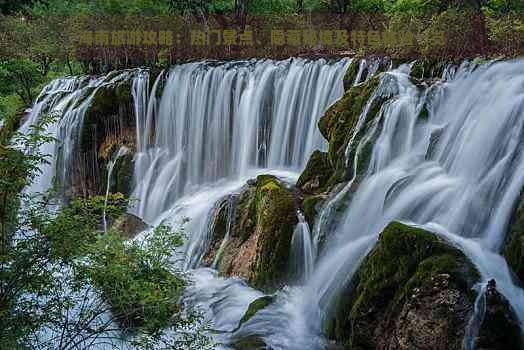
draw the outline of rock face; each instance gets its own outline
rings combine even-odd
[[[521,196],[521,199],[518,204],[510,221],[506,238],[502,251],[502,253],[505,257],[508,264],[516,275],[521,281],[524,281],[524,196]]]
[[[279,286],[285,277],[287,269],[292,235],[295,226],[298,222],[294,197],[291,191],[284,186],[276,177],[268,175],[259,175],[254,183],[250,183],[238,197],[235,205],[228,205],[226,201],[219,205],[215,214],[211,244],[209,250],[203,259],[204,264],[209,265],[216,261],[219,272],[227,276],[238,276],[244,278],[254,287],[269,290]],[[229,210],[234,210],[230,217]],[[228,240],[223,239],[229,234]]]
[[[115,220],[113,227],[115,229],[123,234],[125,238],[130,239],[135,237],[139,233],[149,228],[149,226],[136,216],[129,213],[125,213]]]
[[[349,349],[461,349],[466,325],[472,314],[475,296],[471,289],[479,277],[477,270],[460,251],[430,232],[393,222],[386,227],[381,234],[377,245],[365,259],[353,278],[351,287],[342,295],[329,335]]]
[[[297,187],[302,192],[304,199],[304,212],[308,223],[312,225],[316,217],[317,209],[330,191],[338,184],[348,180],[352,177],[353,161],[358,142],[376,118],[387,97],[372,96],[380,81],[380,76],[377,75],[358,85],[346,84],[346,91],[343,97],[329,108],[319,121],[318,126],[321,133],[329,144],[327,153],[316,150],[310,157],[306,166],[297,183]],[[357,176],[361,176],[367,168],[370,158],[374,139],[359,152],[357,168]],[[353,136],[358,120],[369,101],[369,109],[361,132]],[[358,61],[354,61],[350,66],[344,81],[354,81],[358,70]],[[347,147],[353,138],[352,147]],[[359,181],[355,181],[355,188]]]
[[[488,282],[485,294],[485,314],[480,328],[479,335],[476,341],[477,350],[493,350],[516,349],[524,349],[524,345],[518,319],[513,309],[505,297],[498,292],[496,288],[496,283],[494,279]]]
[[[133,168],[132,159],[132,154],[135,150],[136,138],[136,121],[134,115],[131,87],[131,81],[124,81],[111,86],[100,87],[96,92],[84,117],[82,132],[80,136],[78,154],[73,165],[72,188],[70,196],[89,196],[104,193],[107,185],[107,165],[122,146],[128,148],[130,153],[119,160],[114,167],[110,192],[119,192],[129,195],[131,191],[131,180]]]
[[[300,188],[307,193],[316,193],[325,191],[328,181],[333,174],[333,169],[328,161],[327,153],[317,150],[312,153],[304,170],[297,181],[296,186]]]

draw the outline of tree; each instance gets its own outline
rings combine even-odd
[[[110,195],[107,206],[103,197],[78,198],[58,210],[55,196],[51,193],[30,194],[23,190],[38,176],[40,166],[46,162],[46,156],[39,151],[42,144],[53,141],[44,131],[53,118],[44,118],[26,134],[14,132],[0,139],[0,348],[12,349],[25,348],[70,350],[104,344],[119,349],[122,332],[132,331],[135,336],[134,344],[139,347],[153,347],[160,343],[175,349],[186,349],[188,335],[184,330],[190,325],[195,330],[190,336],[199,344],[210,344],[202,332],[201,318],[194,312],[182,313],[179,298],[187,282],[183,274],[177,270],[172,260],[173,250],[183,242],[183,235],[161,225],[142,242],[125,242],[122,233],[114,230],[104,233],[101,224],[102,212],[114,219],[126,210],[127,202],[121,194]]]

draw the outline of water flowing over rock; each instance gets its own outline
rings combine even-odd
[[[350,290],[341,296],[332,327],[334,336],[348,348],[358,349],[461,349],[467,323],[472,315],[475,299],[472,287],[480,278],[476,269],[463,253],[435,235],[425,231],[394,222],[388,225],[381,233],[377,245],[366,257],[352,278]]]
[[[214,335],[222,345],[242,349],[321,349],[345,346],[352,349],[477,349],[523,348],[518,332],[524,318],[524,293],[515,276],[522,280],[523,257],[521,219],[521,195],[524,184],[524,60],[490,62],[479,66],[470,62],[424,61],[405,63],[371,60],[314,61],[294,59],[281,61],[196,62],[174,66],[155,77],[154,84],[147,70],[124,71],[99,78],[83,77],[57,80],[43,90],[21,130],[25,130],[47,111],[55,111],[62,117],[48,129],[63,143],[42,145],[54,158],[32,190],[50,189],[53,177],[71,191],[69,195],[87,195],[107,189],[126,192],[138,200],[131,213],[152,226],[163,223],[175,226],[188,216],[186,245],[181,265],[194,279],[184,297],[189,304],[200,306],[218,332]],[[123,145],[135,153],[118,161],[109,184],[105,184],[103,169]],[[515,340],[509,344],[500,336],[501,332]],[[76,160],[74,150],[83,150]],[[297,271],[304,278],[292,278]]]
[[[139,153],[135,167],[136,186],[133,196],[140,200],[135,213],[150,222],[170,207],[177,198],[194,190],[199,185],[215,182],[222,178],[236,178],[246,175],[250,168],[287,168],[299,172],[315,148],[325,148],[325,143],[315,126],[318,119],[328,106],[342,94],[342,77],[350,60],[343,60],[329,64],[325,61],[307,61],[295,59],[284,61],[253,61],[218,64],[206,63],[194,63],[176,66],[164,75],[160,75],[153,87],[145,119],[138,123],[146,126],[142,129]],[[160,81],[166,79],[161,97],[157,97]]]
[[[210,251],[204,256],[204,261],[209,265],[215,261],[218,270],[227,276],[239,276],[244,278],[254,286],[260,288],[275,288],[285,281],[294,226],[298,223],[293,195],[275,176],[265,175],[259,175],[253,184],[248,184],[247,188],[239,195],[233,212],[233,207],[229,205],[227,200],[223,202],[218,207],[214,217]]]

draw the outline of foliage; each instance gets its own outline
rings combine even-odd
[[[101,229],[101,217],[104,209],[109,217],[117,217],[125,211],[127,202],[122,194],[110,194],[107,207],[104,197],[99,196],[88,199],[75,199],[59,210],[53,193],[31,195],[22,189],[32,183],[39,172],[39,167],[47,162],[46,155],[39,152],[39,146],[54,140],[42,132],[54,118],[44,118],[26,134],[6,131],[5,125],[13,125],[2,117],[3,126],[2,135],[10,135],[1,138],[0,153],[0,348],[76,349],[105,344],[117,348],[122,332],[119,323],[136,336],[136,346],[153,348],[192,349],[191,344],[208,344],[199,348],[211,345],[204,335],[200,316],[192,311],[182,314],[179,298],[186,283],[185,277],[174,268],[173,251],[184,242],[182,232],[173,232],[164,226],[159,227],[143,243],[125,242],[120,232],[110,230],[106,235]]]
[[[167,1],[141,0],[94,0],[90,1],[84,0],[49,0],[47,1],[40,1],[35,3],[31,10],[32,14],[164,14],[169,13],[169,6]]]
[[[181,235],[172,233],[167,227],[159,226],[145,241],[142,246],[134,240],[127,246],[120,234],[111,232],[97,240],[88,255],[89,263],[85,272],[109,303],[120,325],[125,329],[143,328],[149,333],[156,334],[163,328],[169,325],[180,312],[178,300],[185,284],[183,278],[175,271],[170,259],[173,248],[182,245]]]
[[[0,87],[0,94],[5,95],[10,95],[14,93],[19,97],[26,106],[29,106],[34,99],[36,92],[36,87],[42,82],[43,78],[38,65],[35,61],[27,59],[8,60],[0,60],[0,78],[3,83]]]

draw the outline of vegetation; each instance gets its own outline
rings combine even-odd
[[[23,12],[30,12],[34,14],[45,14],[49,13],[68,14],[88,13],[105,14],[148,14],[193,13],[199,14],[210,13],[239,13],[258,14],[281,13],[348,13],[371,14],[381,13],[398,14],[430,14],[456,10],[472,12],[483,12],[488,14],[499,13],[505,14],[518,13],[524,13],[524,4],[518,0],[477,0],[465,1],[435,0],[431,1],[421,0],[395,0],[391,1],[381,0],[266,0],[257,1],[251,0],[162,0],[158,1],[148,0],[96,0],[92,1],[84,0],[77,1],[67,0],[23,0],[18,2],[8,1],[0,1],[0,9],[3,14],[9,14]]]
[[[425,340],[430,344],[431,338],[444,336],[450,342],[448,348],[459,348],[461,344],[461,336],[458,342],[459,347],[450,345],[456,341],[451,334],[458,330],[462,332],[468,319],[467,315],[472,309],[475,298],[472,288],[480,278],[478,271],[462,252],[437,236],[422,229],[412,227],[393,221],[382,232],[375,248],[367,255],[352,279],[349,291],[342,297],[332,329],[333,336],[346,344],[347,348],[356,349],[375,348],[380,341],[391,342],[396,327],[403,328],[401,318],[409,318],[409,311],[413,314],[419,312],[426,317],[431,310],[437,310],[435,315],[430,316],[433,332]],[[449,323],[458,325],[456,330],[444,327],[440,329],[440,318],[447,320],[441,324]],[[443,301],[448,293],[454,296],[449,304]],[[414,330],[408,341],[413,342],[418,336]],[[447,305],[441,311],[439,305]],[[379,328],[383,332],[375,332]]]
[[[8,349],[29,348],[70,349],[83,348],[99,344],[116,344],[123,331],[129,334],[138,348],[159,347],[177,349],[207,348],[211,343],[201,334],[201,318],[192,311],[182,313],[179,299],[187,282],[186,277],[176,269],[172,256],[174,250],[183,243],[183,232],[174,232],[163,226],[159,227],[143,241],[125,242],[122,233],[112,228],[105,233],[102,229],[101,221],[104,211],[111,221],[125,212],[127,201],[122,194],[111,194],[106,205],[104,197],[78,198],[63,206],[59,206],[53,193],[30,194],[22,190],[34,181],[42,164],[46,162],[46,155],[39,153],[39,145],[53,140],[42,132],[53,118],[44,118],[29,134],[10,132],[10,137],[3,137],[0,146],[0,323],[0,347]],[[12,125],[7,120],[3,125]]]

